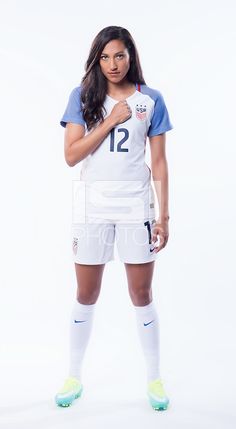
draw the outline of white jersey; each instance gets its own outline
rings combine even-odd
[[[132,116],[124,122],[115,126],[96,149],[84,159],[79,180],[74,183],[75,187],[73,197],[74,211],[95,218],[130,220],[153,217],[154,209],[154,195],[151,183],[151,171],[145,161],[145,154],[147,137],[161,134],[173,128],[162,94],[157,90],[152,89],[145,85],[136,85],[136,91],[126,99],[132,111]],[[65,127],[67,122],[71,122],[84,125],[86,135],[88,131],[81,110],[80,87],[76,87],[72,91],[65,111],[60,123]],[[111,113],[113,107],[118,101],[106,94],[104,105],[106,112],[105,118]]]

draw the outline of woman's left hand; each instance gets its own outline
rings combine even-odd
[[[154,244],[157,240],[157,236],[159,236],[160,241],[159,242],[159,246],[155,246],[155,248],[154,252],[156,253],[166,246],[168,240],[169,234],[168,220],[165,220],[161,222],[158,221],[160,220],[157,220],[152,229],[152,241]]]

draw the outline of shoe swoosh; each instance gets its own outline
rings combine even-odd
[[[75,323],[81,323],[87,321],[85,320],[74,320]]]
[[[155,321],[153,320],[147,323],[144,323],[144,326],[146,326],[152,323],[153,322]]]

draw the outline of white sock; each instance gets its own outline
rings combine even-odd
[[[160,345],[159,324],[159,320],[157,312],[153,301],[147,305],[143,306],[134,306],[136,314],[137,325],[141,346],[143,350],[144,356],[146,362],[147,374],[147,383],[157,378],[160,378]]]
[[[74,304],[71,315],[70,326],[70,354],[69,375],[77,378],[81,380],[81,373],[82,363],[83,359],[90,336],[92,328],[95,304],[87,305],[82,304],[77,301]]]

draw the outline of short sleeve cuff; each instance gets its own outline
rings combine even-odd
[[[79,118],[71,117],[63,117],[60,122],[60,125],[64,127],[65,128],[67,123],[70,122],[77,124],[83,125],[85,128],[85,122],[82,120],[77,119]]]
[[[173,127],[170,123],[170,125],[156,129],[150,131],[150,134],[149,132],[148,137],[152,137],[156,135],[162,134],[173,129]]]

